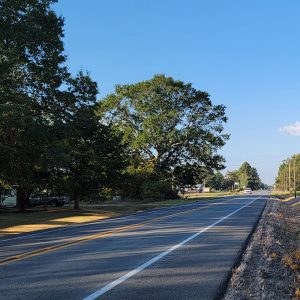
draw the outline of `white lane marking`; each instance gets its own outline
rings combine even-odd
[[[256,198],[247,204],[243,206],[229,214],[223,217],[217,221],[201,230],[198,232],[187,238],[178,244],[173,246],[160,254],[154,257],[145,263],[141,265],[112,282],[108,284],[92,294],[84,298],[83,300],[93,300],[101,296],[118,285],[122,283],[131,277],[135,275],[151,265],[180,247],[192,240],[201,234],[205,232],[226,219],[248,206],[254,202],[258,199],[263,197],[264,196],[259,196],[261,197]]]
[[[108,222],[115,221],[120,221],[120,220],[135,216],[139,216],[142,214],[137,213],[126,216],[113,218],[109,218],[105,220],[93,222],[82,224],[77,225],[73,225],[56,229],[52,229],[45,231],[29,234],[27,234],[19,236],[6,239],[0,239],[0,243],[19,239],[36,236],[60,231],[72,229],[79,227],[90,226],[88,225],[104,224]],[[169,210],[173,209],[177,207],[185,207],[200,203],[201,205],[201,200],[191,203],[185,204],[169,207],[167,207],[155,210],[143,212],[145,214],[149,214],[154,213],[165,210]],[[233,198],[231,199],[225,199],[224,202],[226,201],[239,199],[239,200],[243,199],[247,199],[249,198],[234,196],[230,196]],[[203,200],[207,202],[210,201],[214,201],[212,200]],[[220,200],[224,197],[228,197],[226,196],[222,196]],[[215,200],[219,200],[217,197]]]

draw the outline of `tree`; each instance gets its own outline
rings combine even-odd
[[[224,182],[224,177],[221,172],[218,171],[216,172],[208,178],[208,180],[207,185],[216,190],[221,190],[223,188]]]
[[[62,156],[61,151],[62,147],[61,138],[64,121],[67,117],[69,101],[61,87],[68,76],[64,63],[65,59],[63,52],[63,18],[57,17],[50,5],[55,1],[47,0],[26,0],[22,1],[8,0],[0,0],[0,7],[0,151],[1,155],[0,164],[0,177],[7,182],[17,185],[17,203],[20,210],[24,210],[32,189],[46,181],[49,175],[49,169],[53,168]]]
[[[238,171],[239,180],[241,188],[242,187],[248,187],[252,189],[259,189],[260,185],[261,185],[261,181],[258,174],[257,170],[251,166],[248,162],[244,162],[241,166]]]
[[[300,154],[296,154],[291,157],[287,158],[278,168],[278,172],[275,183],[276,183],[276,189],[279,190],[285,191],[289,191],[294,189],[294,172],[296,178],[295,182],[297,191],[300,187]],[[291,178],[291,183],[289,179],[289,178]],[[294,168],[295,165],[295,170]]]
[[[251,167],[249,163],[248,162],[244,162],[240,167],[238,171],[238,175],[241,187],[250,187],[249,184],[249,179],[251,175]]]
[[[66,141],[66,152],[68,156],[68,162],[64,170],[67,185],[72,192],[74,197],[74,208],[79,210],[79,202],[82,195],[86,194],[91,190],[98,190],[102,187],[114,187],[120,177],[120,174],[125,165],[126,153],[125,145],[121,145],[122,135],[117,131],[106,125],[100,124],[94,113],[97,92],[97,86],[96,82],[92,81],[89,75],[79,71],[78,76],[70,81],[71,86],[69,91],[74,98],[72,102],[74,103],[71,119],[69,123],[69,129]]]
[[[117,85],[114,92],[102,100],[98,106],[98,114],[102,123],[109,124],[123,132],[123,141],[129,144],[133,153],[138,154],[144,165],[152,163],[154,172],[157,177],[173,180],[173,175],[179,173],[175,170],[186,168],[195,173],[192,177],[197,176],[202,172],[198,169],[223,169],[224,158],[217,154],[217,150],[224,145],[228,137],[223,131],[223,125],[227,120],[225,113],[225,107],[221,105],[213,105],[208,94],[193,88],[191,84],[187,84],[162,75],[155,75],[152,79],[130,85]]]
[[[239,181],[239,176],[238,171],[228,171],[225,176],[224,179],[223,186],[222,184],[222,189],[226,190],[230,190],[234,187],[234,183]]]
[[[262,184],[261,180],[256,169],[257,168],[252,167],[250,173],[248,184],[248,186],[254,190],[256,190],[260,188]]]

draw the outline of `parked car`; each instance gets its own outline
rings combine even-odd
[[[252,194],[252,189],[250,188],[245,188],[244,190],[244,194]]]
[[[50,205],[52,207],[58,207],[70,202],[70,197],[63,195],[51,194],[39,193],[32,195],[29,199],[29,206],[33,207],[48,204],[46,205]]]

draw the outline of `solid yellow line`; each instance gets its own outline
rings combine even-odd
[[[113,235],[113,234],[125,231],[131,229],[136,228],[158,221],[170,218],[176,216],[182,215],[198,210],[206,208],[212,206],[208,204],[208,205],[195,208],[190,210],[156,218],[151,220],[140,223],[130,225],[121,227],[104,232],[98,234],[88,235],[80,238],[76,238],[68,242],[63,243],[58,245],[51,246],[36,250],[8,257],[0,260],[0,265],[4,265],[9,263],[44,254],[57,250],[59,250],[72,245],[77,244],[88,241]],[[224,202],[228,200],[226,199]]]

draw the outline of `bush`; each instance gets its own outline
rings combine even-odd
[[[103,188],[100,192],[100,199],[103,201],[111,201],[113,197],[114,193],[113,195],[113,190],[110,188]]]
[[[172,190],[172,186],[171,186],[170,182],[164,181],[149,181],[151,182],[147,182],[142,185],[141,194],[141,198],[144,200],[152,200],[156,201],[170,199],[174,199],[178,197],[176,192]]]

